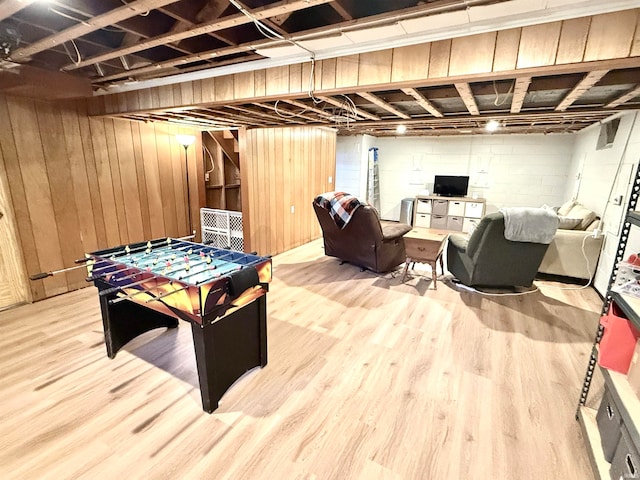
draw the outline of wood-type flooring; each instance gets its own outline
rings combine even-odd
[[[427,267],[418,267],[403,285],[399,275],[377,275],[325,256],[319,240],[274,257],[274,277],[268,296],[268,366],[248,372],[225,395],[218,410],[208,416],[201,408],[190,326],[182,321],[178,329],[149,332],[131,342],[112,360],[106,357],[97,291],[90,287],[0,313],[0,478],[9,479],[379,479],[399,480],[508,479],[593,479],[579,425],[573,417],[602,302],[593,289],[562,290],[551,287],[568,285],[538,280],[539,291],[521,296],[486,296],[460,289],[445,279],[433,291]]]

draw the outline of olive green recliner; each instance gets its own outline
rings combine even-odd
[[[520,286],[531,286],[549,244],[512,241],[505,239],[504,234],[505,224],[502,212],[497,212],[484,216],[469,238],[465,236],[456,234],[450,235],[447,250],[447,267],[453,276],[466,286],[489,286],[493,287]]]

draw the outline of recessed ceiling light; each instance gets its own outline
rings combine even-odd
[[[405,125],[398,125],[396,128],[396,132],[399,134],[403,134],[406,132],[407,128]]]

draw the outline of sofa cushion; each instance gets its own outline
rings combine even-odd
[[[560,216],[566,216],[569,212],[576,204],[575,200],[570,200],[564,204],[557,210],[557,214]],[[563,227],[558,227],[561,228]]]
[[[558,218],[560,222],[558,228],[561,229],[570,230],[574,229],[582,222],[582,218],[574,218],[558,215]]]
[[[581,220],[580,224],[574,229],[579,230],[585,230],[597,217],[596,213],[580,204],[575,204],[571,209],[566,216],[570,218],[580,218]]]
[[[592,231],[600,227],[600,218],[598,217],[596,217],[594,221],[585,228],[586,231]]]

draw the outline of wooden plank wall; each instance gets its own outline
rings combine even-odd
[[[386,50],[317,61],[315,65],[315,94],[328,95],[355,91],[368,91],[378,88],[397,88],[449,84],[454,77],[456,83],[478,81],[519,76],[531,76],[538,72],[581,72],[587,67],[580,65],[586,62],[602,62],[598,69],[623,68],[640,65],[640,8],[600,15],[485,33]],[[92,98],[89,112],[94,115],[105,115],[138,110],[146,111],[165,108],[193,105],[297,97],[306,90],[311,73],[310,63],[306,63],[259,70],[159,87]],[[175,92],[187,89],[191,94],[186,97]]]
[[[186,203],[184,150],[175,139],[175,133],[196,134],[196,143],[188,149],[192,215],[194,227],[199,225],[198,205],[204,205],[204,190],[201,139],[199,132],[164,124],[148,124],[123,120],[88,118],[86,102],[55,103],[0,95],[0,116],[3,128],[0,137],[0,160],[4,164],[27,274],[60,269],[74,265],[74,260],[83,257],[85,252],[165,236],[183,236],[188,234]],[[30,283],[32,296],[36,300],[86,286],[84,269]]]
[[[312,199],[320,193],[334,190],[333,181],[329,184],[329,177],[335,180],[335,165],[336,131],[327,128],[296,127],[292,128],[257,129],[243,130],[240,135],[243,217],[245,236],[245,250],[256,251],[262,255],[274,255],[306,243],[320,236],[321,231],[312,206]]]

